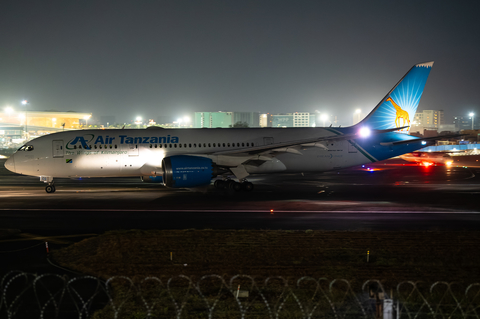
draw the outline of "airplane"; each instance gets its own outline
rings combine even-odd
[[[442,152],[421,152],[415,151],[417,152],[408,153],[399,156],[405,161],[412,162],[425,166],[429,166],[439,164],[450,166],[452,165],[454,161],[452,157],[448,153]]]
[[[79,130],[54,133],[31,140],[16,151],[5,163],[6,169],[19,174],[37,176],[48,185],[44,188],[47,193],[55,193],[54,178],[95,177],[119,177],[140,176],[144,182],[160,183],[169,188],[192,188],[210,184],[214,180],[215,188],[251,191],[255,186],[246,179],[249,175],[301,172],[320,172],[336,170],[383,160],[420,149],[426,144],[426,140],[408,135],[411,120],[414,116],[434,61],[414,65],[361,122],[349,127],[256,128],[178,129],[149,128],[145,129]]]

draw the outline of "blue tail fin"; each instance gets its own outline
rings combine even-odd
[[[390,91],[366,118],[357,125],[360,126],[367,126],[372,129],[380,130],[385,129],[390,129],[398,127],[411,126],[428,77],[434,62],[421,63],[414,65],[407,73]],[[408,134],[410,128],[405,128],[400,132]]]

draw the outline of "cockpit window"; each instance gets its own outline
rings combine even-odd
[[[24,145],[17,150],[18,151],[33,151],[34,149],[35,148],[31,145]]]

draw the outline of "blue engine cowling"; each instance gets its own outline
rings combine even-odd
[[[162,160],[163,180],[165,186],[173,188],[186,188],[200,186],[209,184],[213,178],[217,176],[217,168],[211,159],[202,157],[183,155],[176,156],[167,157]]]

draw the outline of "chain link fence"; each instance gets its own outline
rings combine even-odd
[[[360,285],[352,285],[349,281],[341,279],[328,280],[323,278],[302,277],[294,280],[281,277],[271,277],[261,280],[245,275],[238,275],[228,278],[217,275],[207,275],[195,280],[189,277],[181,275],[165,279],[156,277],[132,278],[117,276],[104,280],[92,276],[68,277],[55,274],[35,274],[20,272],[10,272],[0,279],[0,318],[172,318],[302,318],[384,318],[388,319],[405,318],[480,318],[480,283],[465,285],[455,283],[439,282],[429,285],[418,282],[405,281],[386,289],[379,280],[369,280]]]

